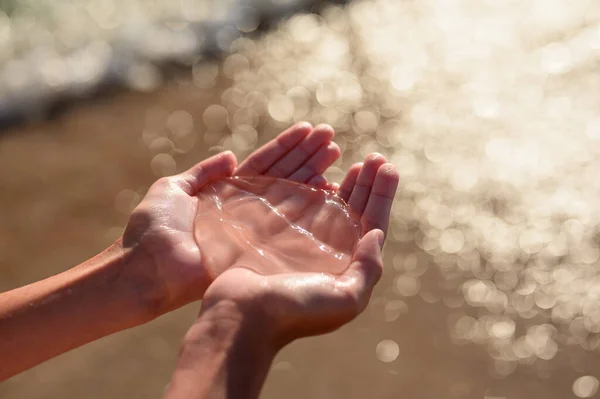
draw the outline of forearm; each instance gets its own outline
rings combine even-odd
[[[150,319],[146,300],[139,294],[145,289],[143,279],[131,275],[131,263],[139,261],[131,250],[125,250],[117,243],[92,259],[65,272],[35,283],[0,294],[0,381],[60,354],[106,335],[140,324]]]
[[[268,329],[257,320],[253,320],[240,312],[233,304],[223,303],[203,311],[186,336],[177,366],[165,399],[203,399],[207,398],[246,399],[258,398],[273,359],[277,351],[276,347],[272,345],[267,333]]]

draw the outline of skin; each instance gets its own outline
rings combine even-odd
[[[325,188],[327,182],[320,174],[340,156],[339,147],[331,142],[334,130],[326,125],[313,126],[304,122],[294,125],[251,155],[237,168],[235,156],[229,151],[204,160],[181,174],[160,179],[151,186],[146,196],[132,214],[122,238],[113,245],[93,258],[64,272],[41,281],[0,294],[0,381],[60,354],[109,334],[145,323],[171,310],[202,298],[210,282],[202,264],[202,257],[193,239],[193,225],[198,201],[194,194],[207,182],[233,175],[263,175],[287,178]]]
[[[355,251],[350,265],[342,275],[329,275],[322,273],[294,273],[265,276],[244,268],[232,268],[219,275],[206,291],[199,316],[186,335],[179,359],[166,398],[170,399],[215,398],[257,398],[274,357],[281,348],[298,338],[331,332],[350,321],[363,311],[382,272],[382,249],[392,202],[398,183],[398,173],[380,154],[371,154],[363,163],[353,166],[341,185],[339,194],[360,217],[363,233]]]
[[[238,168],[233,153],[222,153],[201,162],[184,173],[157,181],[133,213],[122,238],[99,255],[63,273],[0,295],[0,381],[57,355],[106,335],[141,324],[192,301],[203,298],[200,315],[186,334],[178,363],[166,397],[171,398],[257,398],[276,352],[297,338],[331,332],[353,319],[365,308],[382,271],[381,253],[393,198],[398,182],[397,171],[379,154],[371,154],[363,164],[353,166],[339,188],[339,194],[361,218],[362,234],[347,271],[340,275],[317,273],[295,273],[264,276],[245,268],[228,269],[212,281],[203,266],[201,253],[192,238],[198,199],[194,195],[205,183],[231,175],[264,175],[285,178],[337,191],[338,185],[328,184],[321,174],[341,154],[339,149],[331,140],[334,131],[326,124],[314,127],[302,122],[292,127],[251,155]]]
[[[146,268],[143,273],[152,273],[151,281],[157,282],[157,286],[150,291],[155,297],[146,298],[153,314],[162,314],[200,298],[213,279],[202,266],[203,261],[193,236],[194,222],[199,200],[195,195],[205,183],[230,175],[246,176],[261,175],[294,179],[299,169],[310,169],[312,173],[304,174],[305,178],[296,181],[324,188],[328,184],[320,174],[340,156],[339,147],[330,141],[335,133],[329,125],[317,125],[314,129],[304,121],[293,126],[252,154],[235,169],[236,159],[232,153],[226,152],[201,162],[182,174],[158,180],[149,190],[146,196],[132,214],[123,236],[123,247],[130,250],[142,252],[144,256],[152,259],[150,271]]]

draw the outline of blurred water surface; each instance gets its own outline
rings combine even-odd
[[[153,91],[163,83],[164,65],[168,63],[188,66],[207,56],[228,52],[232,41],[238,37],[249,34],[279,18],[299,10],[323,3],[319,0],[182,0],[178,1],[160,0],[3,0],[0,4],[0,122],[45,117],[56,103],[94,95],[103,87],[117,85],[140,91]]]
[[[349,165],[375,150],[384,153],[399,168],[401,179],[386,248],[386,272],[365,315],[335,334],[299,342],[284,350],[275,363],[263,397],[272,398],[394,398],[584,398],[597,396],[600,337],[600,201],[600,136],[600,6],[594,1],[393,1],[376,0],[326,7],[321,15],[297,14],[258,38],[237,37],[227,44],[228,55],[222,61],[193,59],[188,72],[155,88],[148,94],[127,93],[65,114],[61,119],[21,129],[0,141],[0,181],[20,199],[2,205],[7,251],[0,255],[9,288],[50,272],[16,265],[24,259],[41,267],[34,255],[52,254],[54,272],[86,257],[119,234],[127,216],[154,177],[178,172],[209,153],[230,148],[241,158],[295,120],[334,125],[344,156],[327,175],[337,181]],[[197,306],[191,306],[134,331],[130,331],[83,348],[5,383],[6,397],[62,397],[71,392],[85,392],[86,397],[160,397],[159,387],[166,385],[178,343]],[[70,240],[68,230],[27,259],[24,241],[39,240],[66,220],[74,227],[91,221],[77,245],[61,251],[55,247]],[[40,159],[52,184],[39,199],[39,186],[32,189],[34,166],[21,158]],[[96,154],[88,163],[74,159],[61,162],[41,156],[40,141],[51,143],[56,154]],[[73,188],[92,178],[103,183],[73,195]],[[104,200],[76,208],[101,190]],[[115,6],[116,11],[130,7],[126,1]],[[145,37],[142,24],[134,34]],[[65,371],[49,370],[60,363]],[[32,208],[41,216],[30,218]]]

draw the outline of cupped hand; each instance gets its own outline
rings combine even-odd
[[[337,192],[360,218],[362,231],[348,267],[342,274],[335,275],[321,272],[299,272],[264,276],[246,267],[235,267],[228,269],[215,279],[204,295],[202,313],[222,303],[232,304],[244,314],[262,321],[260,325],[265,334],[271,335],[276,346],[282,346],[299,337],[320,334],[334,330],[351,320],[363,310],[367,304],[374,286],[380,278],[382,271],[382,248],[389,221],[390,212],[399,179],[396,169],[379,154],[370,154],[363,163],[352,165]],[[342,235],[344,230],[336,233]]]
[[[262,176],[224,179],[206,185],[198,194],[199,204],[194,233],[206,269],[214,279],[226,270],[238,267],[249,268],[264,275],[298,272],[327,272],[338,275],[347,268],[360,234],[360,226],[344,202],[336,195],[330,191],[318,189],[286,180],[267,178]]]
[[[321,187],[328,183],[320,174],[340,156],[339,146],[331,142],[334,132],[329,125],[312,126],[304,121],[291,127],[253,153],[236,168],[236,158],[230,151],[218,154],[199,163],[181,174],[160,179],[151,186],[147,194],[131,215],[121,241],[123,246],[147,261],[138,266],[139,262],[131,262],[138,269],[127,271],[140,279],[140,286],[151,287],[151,292],[140,293],[143,297],[151,299],[154,314],[160,314],[201,298],[211,280],[203,266],[203,259],[193,236],[194,222],[198,205],[197,193],[206,183],[233,175],[244,176],[262,175],[284,178]]]

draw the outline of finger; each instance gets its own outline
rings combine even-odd
[[[327,189],[330,185],[325,177],[319,174],[312,177],[306,182],[306,184],[320,189]]]
[[[375,229],[370,231],[358,242],[350,264],[342,276],[338,278],[336,282],[338,286],[344,288],[356,301],[359,306],[359,310],[365,309],[373,289],[380,278],[383,270],[382,252],[382,248],[384,237],[384,233],[380,230]]]
[[[206,184],[212,181],[231,176],[237,163],[235,155],[230,151],[226,151],[215,155],[193,166],[186,171],[173,177],[178,185],[189,195],[194,195]]]
[[[334,192],[332,193],[336,193],[339,191],[340,187],[341,186],[337,183],[329,183],[325,189]]]
[[[248,156],[241,164],[235,172],[236,176],[251,176],[264,174],[270,167],[283,157],[291,150],[297,146],[312,130],[312,126],[307,122],[299,122],[289,128]]]
[[[364,163],[360,162],[354,164],[350,167],[337,191],[338,192],[338,196],[346,202],[348,202],[353,189],[360,171]]]
[[[363,234],[373,229],[381,229],[386,235],[389,222],[391,208],[398,184],[399,180],[399,175],[394,165],[387,163],[378,168],[371,190],[366,207],[362,217]]]
[[[323,144],[330,142],[334,135],[333,127],[326,125],[318,125],[294,148],[289,151],[286,155],[269,168],[265,174],[269,176],[281,178],[287,178],[307,162],[318,150]]]
[[[337,144],[333,142],[329,142],[322,145],[312,156],[308,161],[288,177],[288,179],[302,183],[309,181],[313,176],[322,174],[326,169],[338,159],[341,154],[341,150]]]
[[[374,153],[367,156],[363,165],[358,175],[353,189],[349,199],[348,203],[353,212],[361,216],[367,204],[369,196],[377,171],[381,165],[382,165],[387,161],[383,155],[376,153]]]

